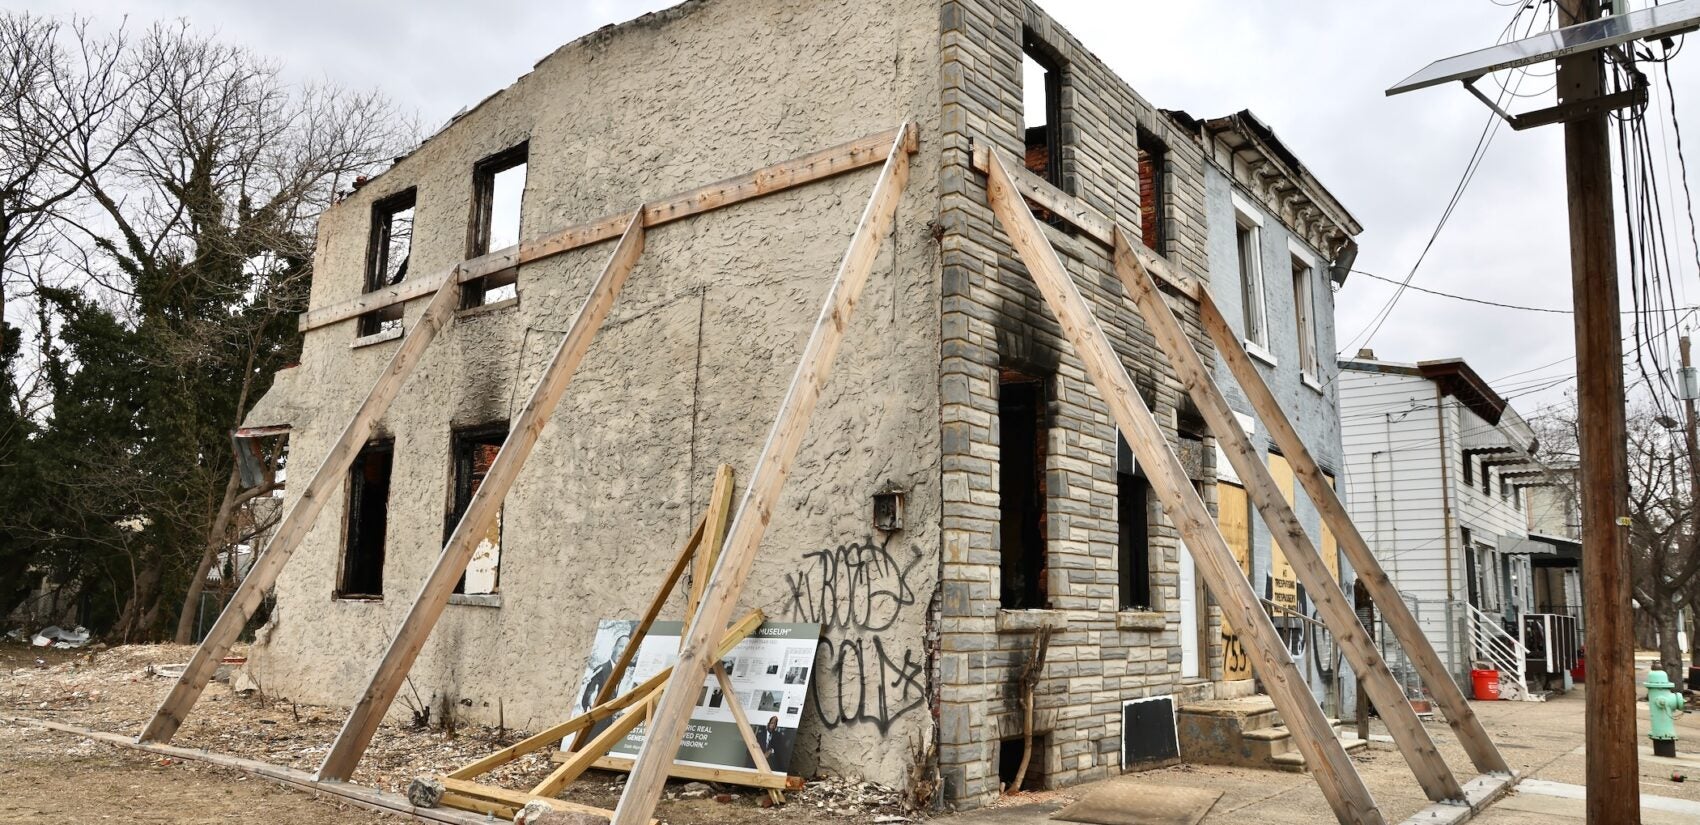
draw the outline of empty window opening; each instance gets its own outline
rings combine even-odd
[[[474,192],[469,257],[477,257],[519,244],[523,199],[527,173],[528,143],[523,143],[478,163],[474,168]],[[517,267],[510,268],[466,283],[462,286],[462,307],[467,308],[517,297]]]
[[[451,507],[445,530],[445,543],[455,530],[492,466],[508,433],[508,424],[503,423],[456,431],[452,438],[452,496]],[[503,514],[499,509],[495,518],[480,538],[467,569],[455,589],[456,593],[480,595],[498,593]]]
[[[389,493],[393,460],[393,442],[384,441],[367,444],[353,461],[349,477],[348,519],[344,553],[337,597],[342,598],[361,598],[376,599],[382,597]]]
[[[1164,252],[1165,233],[1164,220],[1166,216],[1166,191],[1164,173],[1167,162],[1167,147],[1151,133],[1141,130],[1137,134],[1137,153],[1139,184],[1141,238],[1144,245],[1160,254]]]
[[[1117,510],[1119,541],[1119,608],[1125,610],[1147,610],[1152,609],[1150,565],[1149,512],[1151,487],[1141,468],[1137,464],[1125,439],[1118,436],[1117,481]]]
[[[1001,607],[1008,609],[1041,609],[1047,607],[1045,527],[1045,384],[1041,380],[1005,370],[999,385],[999,408]]]
[[[417,191],[411,188],[374,203],[373,207],[364,292],[371,292],[401,283],[408,275]],[[358,323],[358,335],[365,336],[400,328],[404,305],[397,303],[360,316]]]
[[[1466,486],[1474,487],[1474,460],[1466,449],[1462,456],[1463,481]]]
[[[1316,342],[1316,332],[1313,320],[1314,288],[1314,270],[1308,261],[1296,255],[1291,258],[1294,311],[1301,376],[1315,383],[1319,381],[1319,367]]]
[[[1236,245],[1242,294],[1244,333],[1247,341],[1266,350],[1268,345],[1266,303],[1260,261],[1259,226],[1241,214],[1236,222]]]
[[[1062,153],[1062,114],[1061,105],[1062,75],[1061,62],[1030,34],[1026,32],[1023,51],[1022,100],[1025,143],[1025,164],[1028,170],[1060,188],[1063,184],[1061,157]]]
[[[1045,755],[1048,750],[1048,735],[1034,734],[1032,741],[1032,757],[1028,762],[1019,790],[1009,788],[1020,768],[1023,757],[1027,752],[1024,736],[1000,740],[998,751],[1000,787],[1009,793],[1016,790],[1027,791],[1036,791],[1045,789]]]

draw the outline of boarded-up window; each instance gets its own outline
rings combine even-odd
[[[1249,579],[1252,569],[1250,534],[1250,513],[1248,497],[1243,487],[1228,483],[1219,483],[1217,487],[1218,509],[1218,527],[1240,570]],[[1224,615],[1221,626],[1223,649],[1222,675],[1223,680],[1240,680],[1253,678],[1250,659],[1239,632]]]
[[[1277,542],[1271,541],[1271,561],[1269,571],[1269,599],[1277,605],[1295,611],[1299,609],[1299,586],[1294,569]],[[1289,506],[1293,505],[1295,492],[1293,471],[1284,456],[1271,452],[1268,456],[1268,467],[1278,489]]]
[[[382,598],[387,524],[387,507],[393,461],[393,442],[384,441],[367,444],[352,463],[348,480],[348,510],[343,557],[336,596],[340,598]]]
[[[408,275],[416,200],[416,189],[411,188],[378,201],[373,206],[364,291],[371,292],[401,283]],[[400,328],[403,305],[398,303],[361,315],[358,322],[358,335],[365,336]]]
[[[473,214],[470,229],[469,257],[477,257],[516,245],[519,241],[523,200],[527,174],[528,144],[523,143],[478,163],[474,168]],[[467,308],[517,297],[517,266],[462,284],[462,307]]]
[[[445,530],[445,543],[459,524],[497,457],[508,432],[508,425],[504,423],[456,431],[453,437],[453,453],[452,504]],[[467,569],[455,591],[470,595],[492,594],[498,592],[503,520],[503,514],[500,510],[479,540]]]

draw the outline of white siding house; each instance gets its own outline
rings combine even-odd
[[[1532,458],[1536,442],[1530,426],[1460,358],[1401,365],[1364,357],[1340,361],[1340,391],[1345,497],[1354,520],[1413,609],[1431,641],[1458,678],[1466,679],[1472,660],[1465,604],[1480,610],[1491,623],[1535,608],[1530,556],[1553,552],[1549,545],[1529,541],[1527,486],[1546,479],[1546,473]]]

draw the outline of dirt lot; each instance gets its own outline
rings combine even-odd
[[[400,820],[330,802],[231,770],[159,757],[7,721],[0,727],[0,822],[176,822],[357,823]],[[0,640],[0,719],[42,719],[134,736],[174,681],[155,670],[188,661],[192,647],[151,645],[75,651],[39,650]],[[316,768],[341,724],[341,711],[268,697],[262,689],[235,693],[227,680],[213,682],[172,744],[216,751],[310,771]],[[798,823],[800,817],[809,822],[904,822],[896,793],[851,777],[821,777],[779,809],[760,808],[763,793],[727,786],[732,802],[664,798],[656,815],[673,825]],[[451,733],[435,728],[419,730],[385,724],[353,778],[356,783],[403,794],[412,778],[446,772],[523,738],[527,732],[461,725]],[[625,776],[593,771],[563,793],[563,798],[600,807],[613,807]],[[542,779],[553,766],[544,751],[507,765],[480,780],[523,791]],[[667,794],[673,798],[683,783],[674,783]]]

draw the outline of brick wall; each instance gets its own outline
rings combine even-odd
[[[1021,48],[1024,27],[1063,60],[1062,131],[1061,173],[1065,188],[1134,231],[1141,224],[1137,134],[1142,127],[1166,144],[1166,255],[1193,273],[1206,272],[1202,155],[1197,145],[1032,4],[1019,0],[948,0],[941,5],[942,73],[940,211],[942,234],[942,524],[939,743],[946,798],[962,808],[984,804],[998,794],[998,742],[1021,732],[1015,683],[1036,622],[1060,622],[1037,701],[1036,729],[1047,738],[1033,765],[1052,787],[1119,773],[1120,709],[1124,700],[1162,694],[1208,695],[1219,659],[1214,644],[1201,651],[1203,677],[1183,683],[1177,607],[1178,540],[1159,508],[1153,507],[1152,579],[1160,609],[1154,614],[1117,613],[1116,431],[1106,408],[993,217],[985,198],[984,179],[970,167],[973,145],[993,145],[1014,159],[1023,153]],[[999,610],[998,374],[1000,367],[1052,370],[1046,472],[1049,615]],[[1107,250],[1088,238],[1046,230],[1103,326],[1173,440],[1181,390],[1111,270]],[[1210,352],[1192,309],[1183,318],[1201,351]],[[1214,450],[1204,450],[1199,475],[1211,476]],[[1203,638],[1219,639],[1213,610]]]

